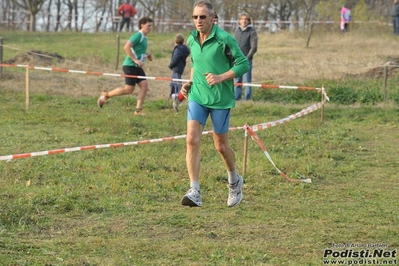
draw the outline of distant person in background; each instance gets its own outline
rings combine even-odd
[[[348,27],[350,22],[352,18],[350,9],[348,8],[346,4],[344,4],[342,8],[340,14],[341,12],[341,32],[344,33],[348,31]]]
[[[247,58],[249,62],[250,67],[248,72],[243,75],[236,78],[234,82],[241,83],[252,83],[252,62],[254,54],[257,52],[258,39],[256,30],[252,27],[251,22],[249,15],[244,13],[239,18],[239,26],[235,32],[235,38],[237,41],[239,46],[243,53]],[[235,86],[235,100],[237,101],[241,100],[242,94],[242,85]],[[250,100],[252,95],[252,86],[245,86],[245,90],[244,97],[245,100]]]
[[[122,17],[122,21],[121,22],[119,31],[121,32],[123,28],[123,27],[126,23],[126,27],[127,31],[129,31],[129,27],[130,25],[131,19],[137,12],[135,8],[131,5],[130,4],[130,0],[127,0],[126,3],[125,3],[120,6],[119,7],[117,11]]]
[[[152,62],[152,58],[151,54],[147,54],[147,49],[148,45],[146,36],[151,32],[153,20],[148,17],[144,17],[139,20],[139,31],[133,34],[123,47],[127,55],[123,63],[123,71],[125,75],[132,76],[138,76],[145,77],[146,75],[143,69],[146,59]],[[147,79],[135,77],[125,77],[125,86],[116,88],[114,90],[102,92],[97,101],[98,106],[102,107],[110,97],[132,94],[134,90],[137,83],[140,89],[138,93],[136,108],[134,115],[140,116],[144,116],[145,114],[142,108],[148,89],[148,84]]]
[[[397,0],[393,0],[394,3],[392,7],[391,12],[393,27],[394,33],[395,35],[399,35],[399,1]]]
[[[186,65],[186,60],[190,53],[189,49],[184,43],[184,37],[180,33],[175,36],[175,44],[174,49],[172,53],[171,59],[168,67],[172,70],[172,79],[181,79],[183,73]],[[173,81],[170,84],[170,93],[169,97],[173,100],[173,106],[177,112],[179,107],[180,101],[179,103],[177,97],[180,91],[182,84],[181,82]]]

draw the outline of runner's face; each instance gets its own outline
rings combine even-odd
[[[150,32],[152,29],[152,22],[147,22],[146,24],[142,24],[142,26],[141,31],[145,34],[151,33]]]
[[[196,28],[200,33],[204,33],[208,34],[211,32],[213,23],[213,19],[210,13],[209,14],[209,9],[205,6],[198,6],[194,8],[193,15],[193,21]]]

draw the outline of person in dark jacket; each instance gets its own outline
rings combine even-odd
[[[393,25],[394,33],[395,35],[399,35],[399,2],[398,0],[394,0],[394,3],[391,10],[392,21]]]
[[[172,70],[172,79],[181,79],[183,73],[186,65],[186,60],[190,53],[189,49],[184,43],[184,37],[180,34],[175,35],[175,45],[174,49],[172,53],[171,59],[168,67]],[[178,105],[175,103],[177,95],[179,94],[181,87],[181,82],[172,80],[170,84],[170,93],[169,97],[174,101],[174,107],[178,112]]]
[[[242,76],[236,78],[235,82],[240,83],[252,83],[252,60],[254,55],[257,51],[258,38],[256,30],[252,27],[250,18],[248,14],[244,13],[239,18],[239,26],[235,32],[235,37],[243,53],[247,58],[249,62],[250,67],[249,71]],[[252,95],[252,86],[245,86],[244,100],[250,100]],[[239,85],[235,87],[235,97],[236,101],[241,100],[242,91],[242,87],[243,86]]]

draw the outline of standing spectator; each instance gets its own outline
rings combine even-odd
[[[399,1],[397,0],[393,0],[394,3],[392,7],[391,12],[393,27],[394,33],[395,35],[399,35]]]
[[[136,76],[146,76],[143,68],[146,58],[152,62],[152,55],[146,53],[148,45],[146,35],[149,34],[152,29],[152,19],[148,17],[144,17],[139,20],[139,26],[140,30],[131,36],[124,46],[124,49],[127,55],[123,63],[123,71],[125,75]],[[133,115],[139,115],[144,116],[145,114],[142,108],[148,89],[148,84],[147,79],[131,77],[125,77],[125,87],[119,87],[111,91],[102,92],[97,102],[99,107],[102,107],[109,98],[116,96],[131,94],[134,92],[135,86],[137,83],[140,89],[138,95],[136,109]]]
[[[137,13],[136,9],[131,5],[130,4],[130,0],[127,0],[126,3],[125,3],[120,6],[119,7],[117,11],[122,17],[122,19],[119,30],[121,32],[123,28],[123,27],[126,23],[126,27],[127,31],[129,31],[129,27],[131,22],[131,18]]]
[[[192,17],[196,28],[188,38],[188,45],[190,49],[192,62],[191,69],[190,82],[183,85],[181,91],[184,96],[188,97],[186,151],[186,160],[190,184],[190,188],[182,199],[182,205],[193,207],[202,207],[199,178],[201,160],[200,153],[200,139],[209,115],[212,121],[214,146],[223,160],[228,176],[228,187],[229,191],[227,205],[231,207],[238,205],[242,199],[243,177],[237,173],[234,150],[229,146],[228,136],[230,117],[230,111],[235,105],[233,79],[243,74],[249,70],[248,60],[243,54],[233,36],[221,29],[213,23],[214,10],[211,3],[202,0],[195,3]],[[235,60],[235,64],[226,54],[226,49],[230,51]]]
[[[347,4],[344,4],[341,10],[341,32],[344,33],[348,31],[349,22],[350,22],[352,18],[350,9],[347,6]]]
[[[244,13],[239,18],[239,26],[235,32],[235,38],[238,42],[239,46],[243,53],[247,58],[249,62],[249,67],[250,65],[249,71],[235,80],[238,83],[252,83],[252,62],[254,54],[257,52],[258,39],[256,30],[252,27],[251,22],[249,15]],[[244,100],[251,100],[252,90],[252,86],[245,86],[245,91]],[[235,100],[241,100],[242,90],[242,85],[235,86]]]
[[[186,65],[186,60],[190,53],[188,47],[184,43],[184,37],[180,34],[175,35],[175,46],[172,55],[171,60],[168,67],[172,70],[172,79],[181,79],[183,73]],[[180,91],[181,87],[181,82],[173,81],[170,84],[170,93],[169,97],[173,100],[173,105],[176,111],[178,111],[179,103],[177,97]]]

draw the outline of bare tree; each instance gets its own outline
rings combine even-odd
[[[37,13],[41,10],[42,5],[44,4],[46,0],[12,0],[15,5],[27,11],[29,15],[29,31],[31,32],[36,31],[36,17]]]
[[[96,9],[96,13],[99,14],[99,19],[98,17],[96,23],[96,27],[95,31],[98,32],[103,22],[104,17],[106,12],[107,12],[107,0],[100,0],[97,2]]]
[[[72,31],[72,23],[76,24],[74,25],[75,31],[78,31],[78,25],[77,27],[78,17],[78,1],[76,0],[63,0],[63,2],[67,7],[68,11],[67,22],[67,29],[70,31]]]
[[[47,11],[46,14],[47,20],[46,18],[47,24],[46,23],[45,27],[46,32],[49,32],[50,28],[51,18],[51,12],[52,0],[49,0],[47,7]]]
[[[67,6],[68,10],[67,25],[67,29],[71,31],[72,29],[72,22],[73,4],[71,0],[63,0],[63,4],[65,4]]]
[[[152,17],[150,18],[155,19],[157,11],[159,11],[160,7],[163,5],[166,0],[138,0],[138,3],[148,12],[147,16]]]
[[[80,0],[81,4],[81,6],[79,8],[81,16],[81,23],[79,28],[79,32],[82,32],[85,24],[89,21],[88,20],[93,12],[87,12],[87,4],[91,5],[90,4],[90,0]],[[111,1],[112,3],[112,0]]]
[[[56,19],[55,23],[56,23],[54,31],[57,32],[60,27],[61,29],[61,0],[55,0],[56,12]]]
[[[79,16],[78,2],[77,0],[73,0],[73,2],[74,16],[75,20],[74,18],[75,28],[74,26],[76,33],[79,29],[78,28],[78,14]]]
[[[392,4],[391,0],[212,0],[212,4],[219,17],[219,22],[225,30],[233,32],[238,25],[238,18],[241,13],[248,13],[257,29],[264,27],[272,27],[277,30],[289,28],[293,29],[306,30],[310,20],[339,21],[339,10],[344,2],[350,6],[355,19],[366,21],[376,20],[389,22],[389,15]],[[91,23],[90,31],[108,30],[107,23],[112,20],[112,29],[115,30],[117,26],[114,22],[115,11],[124,0],[1,0],[0,5],[0,15],[4,26],[9,21],[8,27],[18,29],[29,20],[28,30],[36,31],[37,14],[42,15],[40,20],[47,24],[40,25],[41,30],[50,31],[53,25],[55,31],[63,30],[63,26],[68,30],[82,31],[86,29],[85,25]],[[179,0],[132,0],[137,10],[137,17],[149,16],[154,19],[154,30],[163,31],[180,31],[192,26],[192,21],[191,17],[194,0],[183,1]],[[319,24],[324,27],[337,27],[332,24]],[[273,26],[270,21],[276,21]],[[63,17],[65,12],[67,16]]]
[[[1,2],[1,14],[0,21],[4,22],[4,27],[6,27],[10,29],[14,29],[15,28],[13,23],[16,19],[17,15],[16,9],[19,7],[16,7],[12,0],[5,0]],[[3,25],[0,26],[3,27]]]

